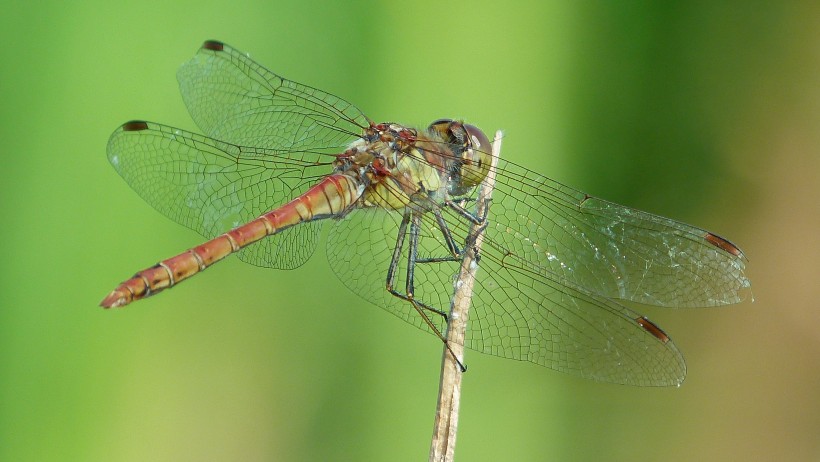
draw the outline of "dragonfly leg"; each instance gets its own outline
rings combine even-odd
[[[459,249],[453,237],[449,227],[443,217],[439,208],[435,207],[430,210],[436,218],[437,224],[444,238],[448,250],[451,255],[443,257],[418,258],[414,261],[417,263],[460,262],[463,257],[464,253],[463,249]],[[476,236],[485,230],[487,224],[486,215],[479,217],[464,208],[459,202],[464,202],[464,200],[453,201],[449,200],[444,203],[459,215],[465,218],[474,224],[480,225],[476,232],[468,236],[465,240],[465,248],[473,246]]]
[[[487,212],[489,209],[489,202],[492,200],[488,197],[485,201],[485,205],[483,215],[479,216],[466,209],[463,205],[458,203],[464,201],[457,201],[449,200],[444,203],[457,213],[479,227],[467,237],[465,245],[468,247],[473,246],[476,238],[480,234],[485,230],[488,225],[487,216]]]
[[[442,317],[448,323],[450,317],[443,311],[414,299],[414,272],[415,266],[418,261],[417,253],[419,234],[420,214],[409,212],[404,215],[399,227],[397,241],[391,260],[386,283],[386,288],[390,294],[411,304],[431,330],[445,345],[447,349],[457,361],[462,372],[467,371],[465,367],[451,349],[445,337],[441,331],[431,320],[427,313],[433,313]],[[408,248],[408,258],[405,293],[401,293],[394,288],[396,277],[396,272],[403,247],[408,224],[410,225],[410,242]]]
[[[411,220],[411,214],[407,212],[404,216],[399,226],[397,240],[388,270],[386,282],[386,290],[393,295],[403,300],[416,304],[424,310],[437,314],[447,320],[448,316],[445,312],[429,306],[413,299],[413,269],[416,263],[420,261],[417,257],[415,250],[418,240],[418,227],[416,224],[415,237],[415,243],[411,243],[411,253],[408,257],[408,273],[406,293],[402,293],[395,290],[395,286],[398,264],[404,245],[404,240],[407,233],[407,227]],[[454,261],[453,257],[446,257],[446,259],[436,259],[440,261]],[[439,331],[434,326],[434,331]]]
[[[387,274],[386,285],[386,289],[392,294],[396,295],[393,288],[395,284],[396,272],[406,234],[407,226],[410,220],[410,216],[409,213],[405,213],[399,226],[397,234],[397,240],[391,259]]]
[[[448,250],[453,257],[460,259],[463,254],[461,250],[457,246],[450,230],[441,213],[441,210],[437,207],[435,207],[431,210],[442,233]]]
[[[438,227],[441,232],[450,255],[443,257],[417,258],[415,260],[416,263],[429,263],[452,262],[460,262],[463,257],[463,250],[456,244],[449,227],[443,217],[440,208],[434,206],[430,211],[435,217]]]
[[[461,204],[458,202],[465,202],[462,200],[448,200],[443,203],[447,206],[452,209],[460,215],[472,222],[474,224],[479,225],[483,224],[486,220],[486,213],[482,216],[478,216],[468,210]],[[489,207],[485,207],[485,211],[489,209]]]

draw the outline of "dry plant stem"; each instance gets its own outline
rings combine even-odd
[[[478,233],[473,248],[465,249],[465,255],[463,259],[452,303],[446,336],[447,342],[443,352],[438,403],[433,436],[429,460],[432,462],[453,461],[458,424],[462,372],[459,361],[463,364],[465,333],[477,266],[476,253],[480,253],[484,233],[481,229],[481,225],[474,224],[470,231],[471,235]],[[492,145],[492,164],[487,177],[483,183],[479,192],[477,204],[477,212],[479,217],[486,217],[495,181],[496,167],[500,153],[502,133],[497,130]]]

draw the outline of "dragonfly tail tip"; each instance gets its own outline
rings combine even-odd
[[[114,290],[108,295],[100,302],[100,306],[107,309],[110,308],[116,308],[121,307],[129,303],[127,299],[119,290]]]

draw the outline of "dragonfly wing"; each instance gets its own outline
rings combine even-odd
[[[668,386],[681,383],[685,375],[685,362],[670,338],[641,326],[644,318],[625,307],[584,290],[547,278],[529,268],[510,265],[505,259],[506,253],[497,246],[482,249],[469,319],[465,346],[484,353],[505,358],[528,361],[560,371],[600,381],[638,385]],[[328,256],[332,268],[345,285],[360,296],[426,332],[429,328],[409,302],[391,295],[385,288],[387,272],[395,245],[401,213],[374,209],[355,210],[333,227],[328,243]],[[414,298],[428,307],[448,312],[460,261],[436,261],[436,263],[416,263],[414,278]],[[421,222],[418,249],[419,259],[447,257],[447,250],[442,232],[431,213],[425,213]],[[469,225],[462,216],[444,207],[442,214],[457,243],[463,245]],[[407,279],[408,246],[406,242],[399,260],[394,289],[404,293]],[[442,333],[446,328],[445,318],[431,312],[428,317]]]
[[[502,160],[499,165],[496,190],[491,210],[498,218],[491,222],[487,231],[495,245],[510,253],[505,261],[535,269],[543,278],[557,279],[584,288],[602,297],[668,307],[688,307],[717,306],[739,302],[747,296],[750,283],[744,273],[745,259],[741,251],[722,238],[690,225],[595,198],[556,182],[518,165]]]
[[[469,319],[466,347],[507,358],[525,360],[560,371],[599,381],[644,386],[676,386],[683,382],[686,372],[685,360],[671,339],[643,317],[614,301],[601,297],[571,283],[543,276],[531,268],[517,266],[506,259],[508,255],[496,247],[483,246]]]
[[[167,217],[210,238],[251,220],[302,193],[331,168],[323,155],[294,152],[285,154],[279,151],[239,146],[164,125],[140,121],[131,121],[118,128],[110,137],[107,148],[108,159],[125,181],[147,202]],[[307,224],[267,238],[263,244],[240,251],[240,258],[258,265],[279,268],[292,268],[306,261],[316,246],[318,224]]]
[[[219,42],[209,41],[202,46],[197,54],[178,70],[178,79],[183,99],[194,121],[205,133],[214,138],[242,145],[273,149],[324,151],[335,151],[361,135],[364,128],[370,127],[368,120],[355,106],[331,94],[286,79],[266,69],[243,53]]]
[[[330,266],[342,283],[356,294],[395,315],[406,322],[424,330],[428,330],[428,326],[409,303],[392,295],[386,290],[387,276],[402,217],[400,212],[377,208],[361,208],[353,211],[343,218],[334,223],[327,240],[327,254]],[[399,261],[397,273],[401,278],[395,288],[401,292],[405,291],[405,276],[407,265],[407,255],[405,251]],[[431,317],[440,329],[446,325],[441,318]]]
[[[301,224],[297,227],[288,229],[260,241],[239,251],[237,255],[240,260],[256,266],[280,269],[293,269],[302,265],[313,255],[320,237],[323,221],[309,221]]]

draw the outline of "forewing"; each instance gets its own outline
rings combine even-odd
[[[748,296],[750,284],[744,273],[745,259],[741,251],[720,237],[693,226],[595,198],[561,184],[513,163],[500,161],[491,211],[493,218],[487,231],[489,244],[508,254],[504,261],[531,268],[542,277],[560,281],[583,288],[602,297],[668,307],[694,307],[717,306],[736,303]]]
[[[194,121],[208,136],[240,145],[287,150],[308,150],[332,153],[360,136],[369,123],[366,117],[353,105],[335,96],[317,89],[288,80],[266,69],[243,53],[221,42],[209,41],[204,43],[197,54],[178,70],[178,79],[183,99]]]

